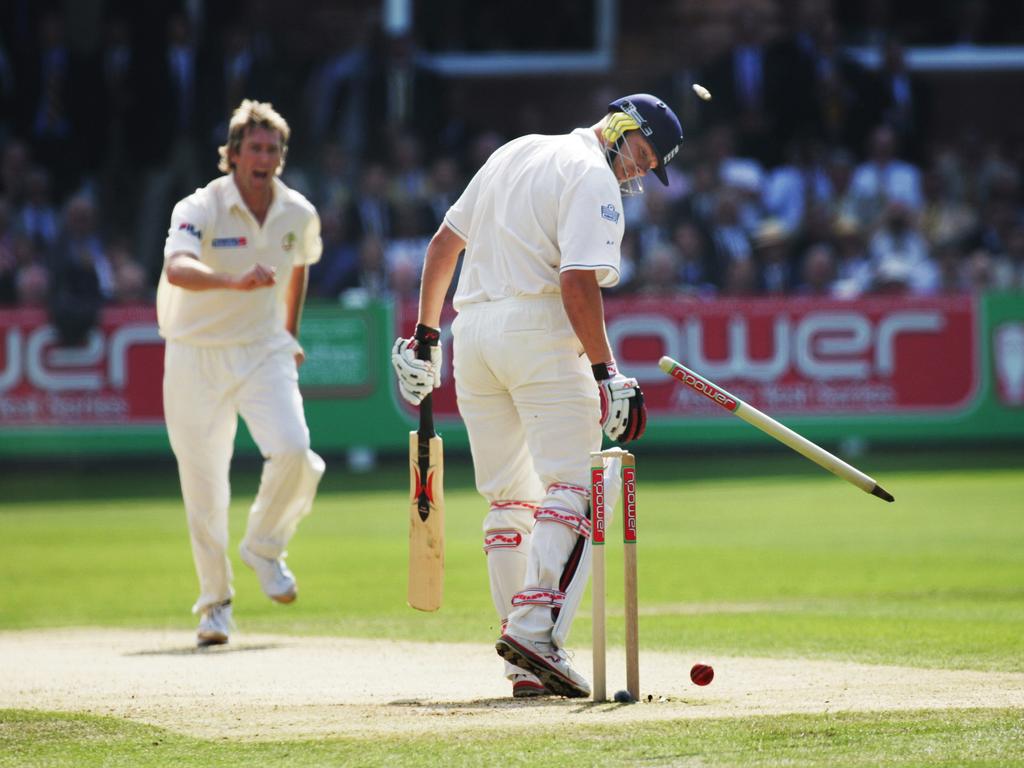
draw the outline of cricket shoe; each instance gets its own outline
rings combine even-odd
[[[244,563],[255,571],[262,589],[266,595],[276,602],[288,604],[296,600],[297,594],[297,587],[295,577],[285,563],[283,556],[274,559],[263,557],[254,553],[243,544],[239,548],[241,558]]]
[[[232,618],[232,610],[231,599],[222,602],[206,606],[202,611],[197,634],[197,647],[201,648],[216,645],[222,645],[228,642]]]
[[[545,687],[535,675],[527,673],[516,673],[511,676],[513,687],[513,698],[533,698],[550,695],[548,691]]]
[[[496,649],[499,655],[511,664],[534,674],[550,693],[572,698],[580,698],[589,696],[591,692],[589,684],[585,678],[573,669],[564,650],[557,648],[550,642],[533,641],[515,637],[509,634],[503,634],[496,643]]]

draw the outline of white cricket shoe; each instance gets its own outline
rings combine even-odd
[[[232,618],[232,607],[230,599],[220,603],[209,605],[203,609],[197,633],[197,647],[203,647],[226,644],[228,640]]]
[[[535,675],[528,673],[516,673],[511,676],[513,687],[513,698],[533,698],[550,695],[548,691],[543,684]]]
[[[254,553],[242,544],[239,549],[240,555],[243,562],[255,571],[262,589],[266,595],[276,602],[287,604],[293,602],[297,596],[297,587],[295,577],[285,563],[283,556],[275,559],[263,557]]]
[[[566,653],[549,642],[533,641],[513,636],[506,633],[499,638],[496,644],[497,653],[508,662],[535,675],[550,693],[572,698],[589,697],[591,690],[588,681],[573,669]]]

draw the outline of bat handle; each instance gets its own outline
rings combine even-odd
[[[433,409],[432,394],[427,394],[421,402],[419,408],[419,428],[418,432],[421,436],[432,437],[435,435],[433,416]],[[417,358],[424,361],[430,361],[431,357],[431,350],[429,345],[420,342],[417,348]]]

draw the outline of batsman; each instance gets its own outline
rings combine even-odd
[[[489,157],[448,212],[428,246],[422,278],[417,328],[411,337],[396,340],[392,356],[402,395],[416,405],[440,383],[442,355],[439,334],[442,306],[462,251],[466,250],[453,303],[457,316],[452,326],[454,374],[459,410],[468,430],[477,489],[490,505],[483,524],[483,549],[487,558],[491,594],[503,631],[496,644],[516,698],[551,694],[580,698],[590,695],[590,684],[571,664],[564,647],[590,573],[589,454],[601,447],[602,433],[621,444],[640,438],[644,431],[647,415],[638,381],[619,372],[607,338],[601,289],[617,284],[624,227],[622,195],[640,193],[648,171],[667,185],[666,166],[677,153],[683,136],[678,118],[666,104],[650,94],[634,94],[613,101],[597,124],[562,135],[526,135],[503,145]],[[431,345],[430,355],[418,354],[421,345]]]

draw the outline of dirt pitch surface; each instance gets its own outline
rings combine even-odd
[[[704,652],[668,653],[641,652],[642,702],[632,705],[551,698],[513,701],[498,658],[487,644],[434,644],[321,637],[236,635],[229,646],[196,651],[190,632],[76,629],[0,632],[0,707],[88,713],[125,718],[201,737],[269,740],[370,735],[381,732],[408,735],[528,726],[603,725],[696,718],[930,708],[1024,707],[1024,674],[934,670],[837,662],[718,656]],[[609,654],[608,695],[624,685],[624,657],[613,649]],[[689,681],[689,669],[696,660],[714,665],[716,675],[710,686],[699,688]],[[590,651],[579,651],[575,664],[590,677]]]

